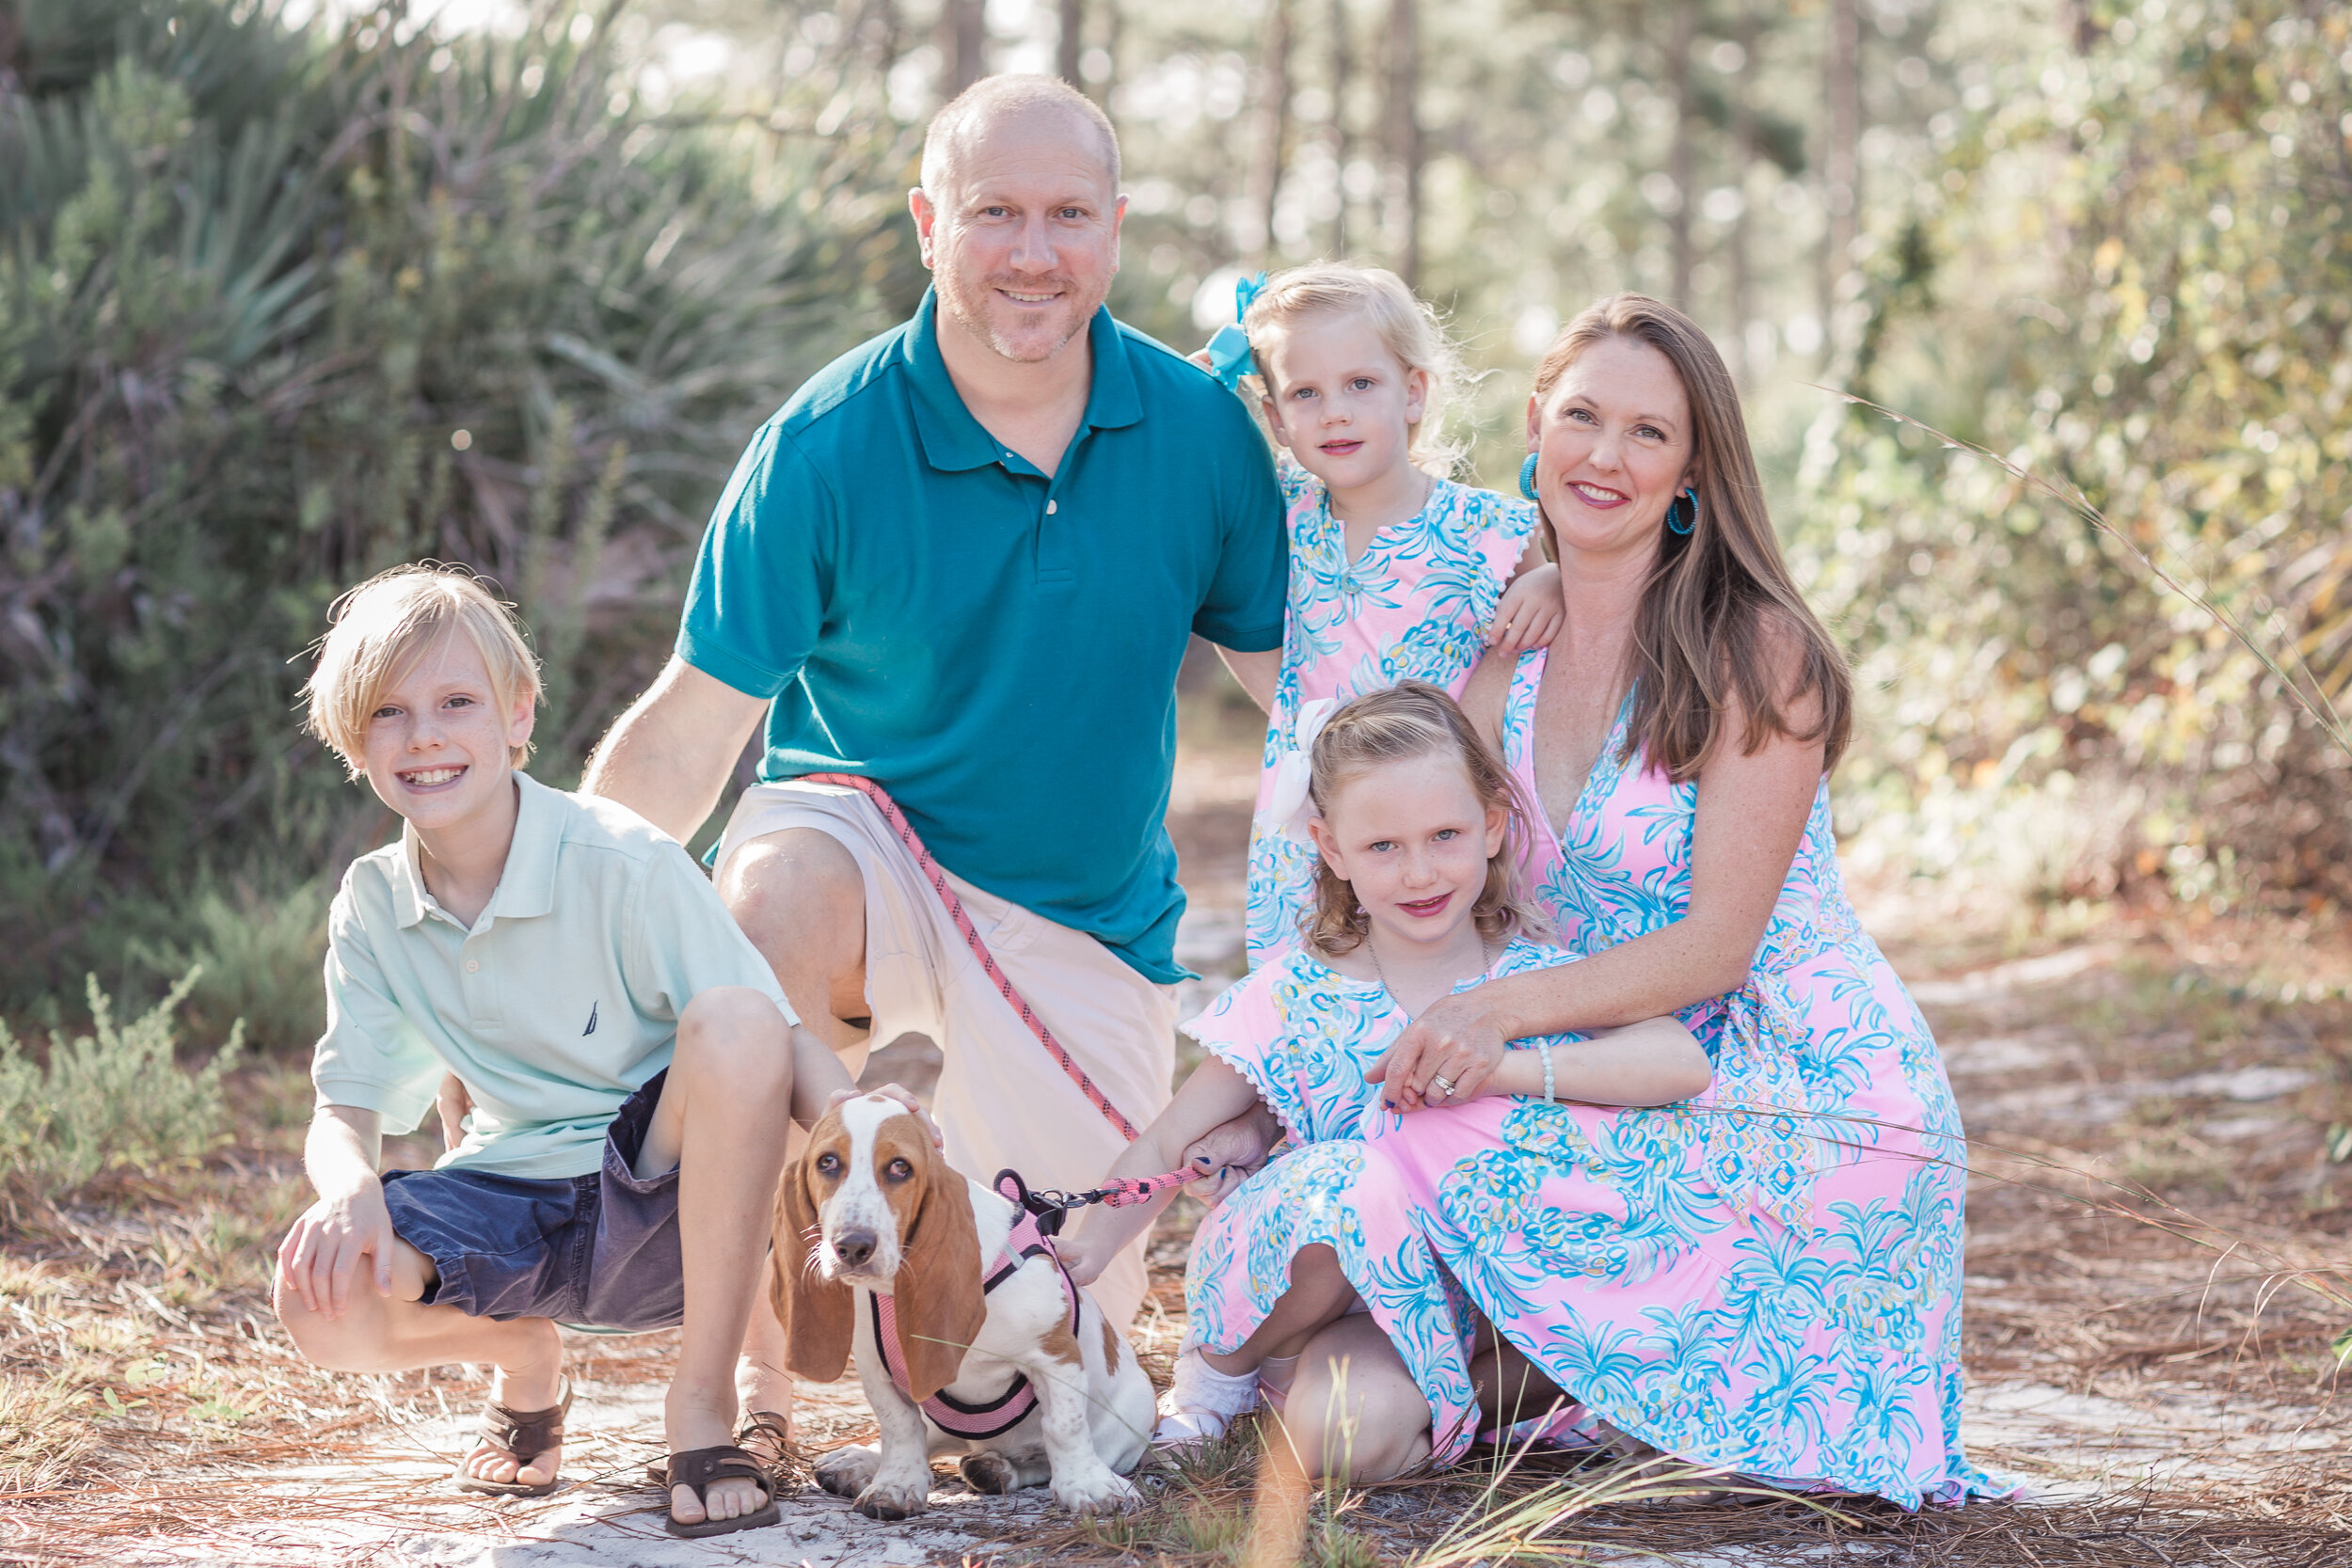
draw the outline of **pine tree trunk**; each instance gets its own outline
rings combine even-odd
[[[1332,224],[1330,253],[1333,260],[1344,260],[1348,245],[1348,195],[1345,182],[1346,168],[1353,156],[1345,108],[1350,71],[1347,0],[1331,0],[1329,14],[1330,42],[1330,103],[1329,137],[1334,167],[1337,203]]]
[[[979,80],[986,73],[985,52],[985,0],[942,0],[940,24],[943,35],[940,45],[946,71],[942,86],[942,97],[951,99]]]
[[[1734,341],[1740,346],[1737,360],[1743,387],[1754,388],[1760,367],[1752,363],[1748,328],[1756,314],[1749,200],[1758,153],[1756,94],[1759,72],[1757,0],[1740,0],[1737,40],[1742,50],[1742,65],[1733,85],[1732,119],[1736,183],[1742,200],[1730,238],[1731,308]]]
[[[1084,0],[1058,0],[1058,32],[1057,47],[1057,72],[1066,82],[1084,90],[1080,69],[1084,28]]]
[[[1859,198],[1858,153],[1860,125],[1858,0],[1831,0],[1826,91],[1829,118],[1824,170],[1824,198],[1828,215],[1824,282],[1823,317],[1825,327],[1835,321],[1839,284],[1851,267]]]
[[[903,24],[896,0],[866,0],[858,13],[855,31],[858,49],[872,59],[879,72],[886,76],[903,51]]]
[[[1418,110],[1420,66],[1418,0],[1392,0],[1389,40],[1388,153],[1392,171],[1391,245],[1398,271],[1408,285],[1418,287],[1421,265],[1421,208],[1425,143]]]
[[[1260,238],[1254,261],[1260,268],[1270,266],[1278,249],[1274,234],[1274,222],[1280,188],[1290,162],[1293,35],[1295,0],[1271,0],[1260,80],[1260,90],[1249,188],[1250,207],[1258,214]]]
[[[1675,90],[1676,115],[1668,171],[1676,192],[1669,216],[1671,246],[1670,300],[1685,311],[1692,310],[1691,280],[1694,259],[1692,180],[1695,100],[1692,57],[1697,20],[1697,0],[1677,0],[1674,9],[1668,65]]]

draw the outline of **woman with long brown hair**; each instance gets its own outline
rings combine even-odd
[[[1560,940],[1580,960],[1492,979],[1429,1006],[1371,1072],[1405,1112],[1477,1098],[1513,1040],[1678,1015],[1713,1059],[1712,1086],[1685,1105],[1599,1113],[1534,1105],[1504,1131],[1510,1150],[1555,1164],[1559,1179],[1528,1188],[1520,1162],[1450,1157],[1411,1176],[1427,1199],[1432,1245],[1493,1324],[1533,1322],[1567,1275],[1575,1311],[1570,1327],[1513,1344],[1585,1420],[1680,1457],[1767,1479],[1875,1493],[1910,1506],[1985,1489],[1960,1449],[1958,1341],[1964,1164],[1960,1122],[1932,1037],[1903,986],[1854,916],[1837,868],[1825,784],[1850,733],[1850,679],[1840,653],[1793,584],[1766,510],[1735,387],[1704,332],[1670,306],[1629,293],[1600,301],[1572,322],[1542,362],[1529,405],[1525,491],[1541,505],[1561,569],[1566,624],[1549,647],[1482,666],[1463,701],[1534,804],[1530,878]]]

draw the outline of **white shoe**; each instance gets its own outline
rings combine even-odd
[[[1178,1356],[1169,1390],[1161,1400],[1161,1416],[1152,1438],[1152,1447],[1162,1451],[1195,1448],[1222,1438],[1233,1420],[1259,1408],[1258,1373],[1224,1374],[1208,1366],[1198,1347],[1188,1347]]]
[[[1218,1441],[1225,1435],[1233,1418],[1200,1407],[1178,1407],[1160,1415],[1149,1445],[1155,1451],[1187,1450]]]

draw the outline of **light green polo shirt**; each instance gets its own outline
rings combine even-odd
[[[429,1110],[445,1070],[466,1084],[475,1105],[464,1142],[437,1164],[531,1178],[570,1178],[598,1169],[606,1128],[628,1096],[671,1062],[678,1014],[703,990],[728,986],[756,989],[794,1019],[768,964],[737,926],[706,875],[675,842],[618,803],[553,790],[517,772],[518,812],[513,841],[494,897],[469,930],[435,901],[421,879],[414,831],[353,863],[331,909],[325,974],[329,1016],[311,1068],[318,1102],[379,1112],[389,1132],[413,1132]]]

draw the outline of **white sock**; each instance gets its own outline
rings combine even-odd
[[[1175,1361],[1169,1397],[1170,1405],[1178,1409],[1206,1410],[1228,1418],[1248,1413],[1258,1404],[1258,1370],[1228,1375],[1209,1366],[1199,1348],[1186,1348]]]

